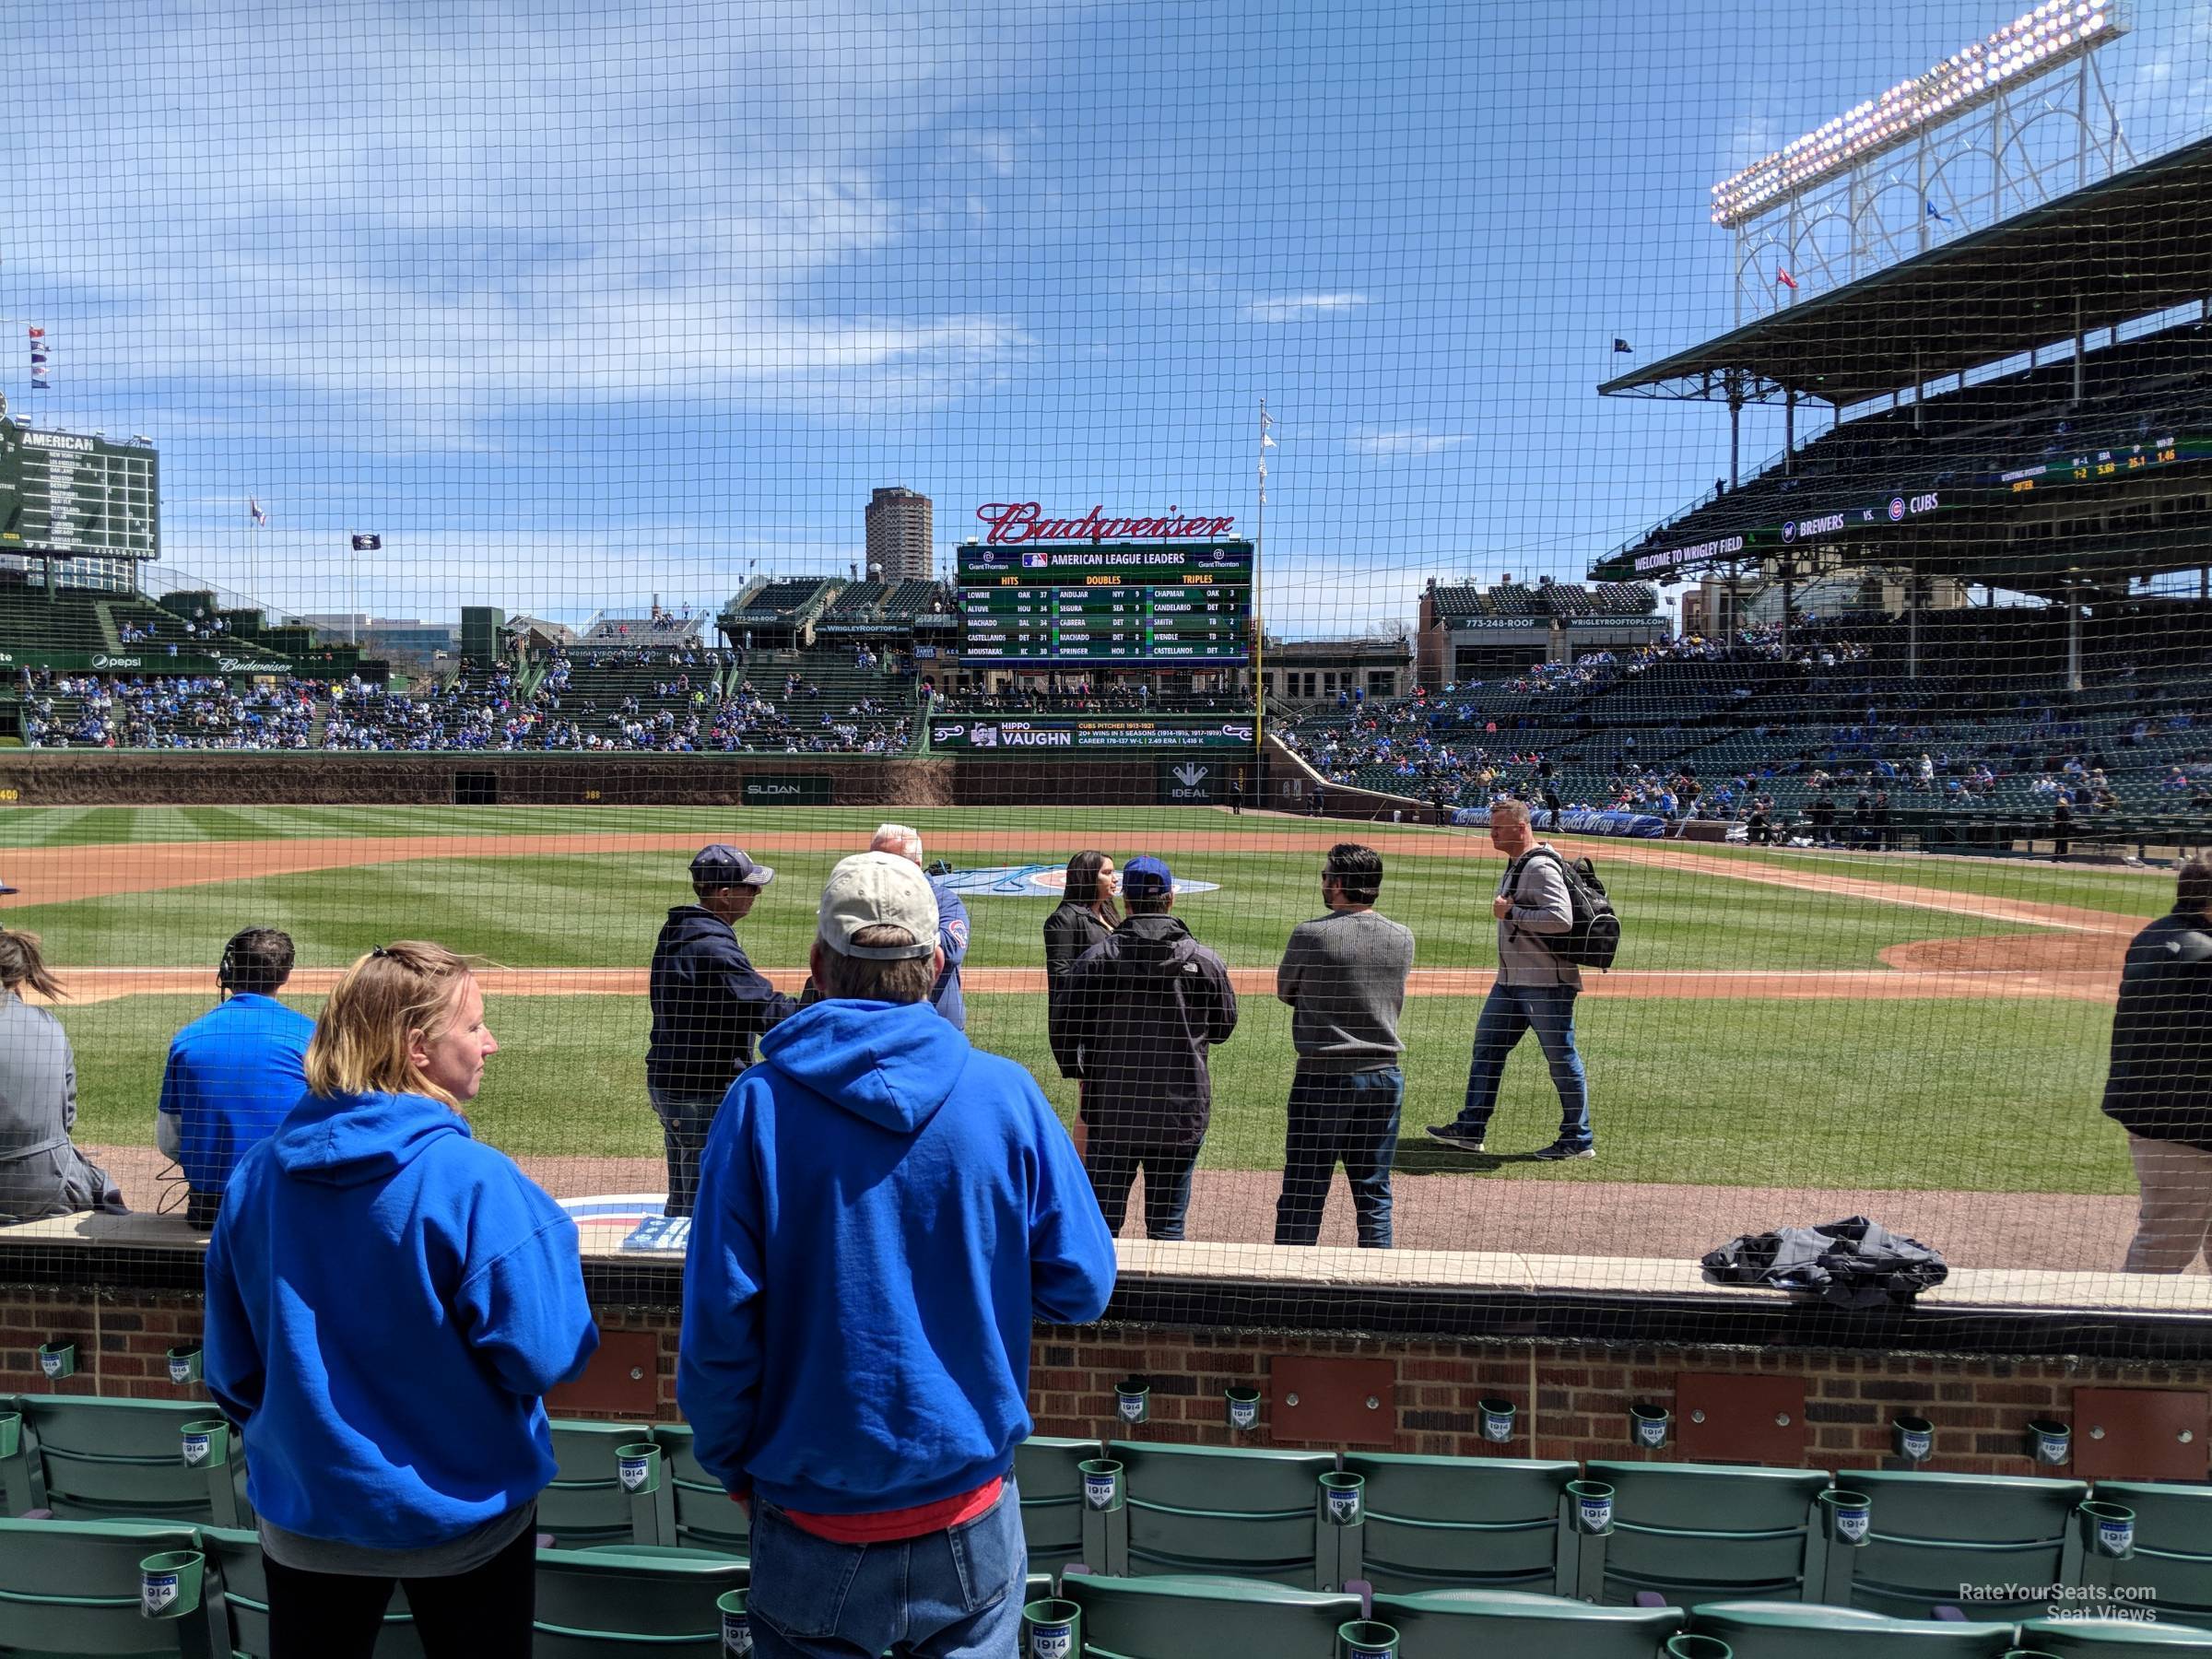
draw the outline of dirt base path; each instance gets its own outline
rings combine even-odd
[[[1582,1179],[1492,1181],[1473,1173],[1411,1175],[1400,1171],[1394,1180],[1394,1231],[1397,1247],[1691,1261],[1737,1234],[1864,1214],[1932,1245],[1954,1266],[2077,1271],[2116,1270],[2124,1255],[2136,1216],[2136,1201],[2128,1197],[1682,1185]],[[1271,1241],[1279,1177],[1272,1171],[1201,1171],[1194,1178],[1187,1236],[1195,1241],[1248,1242]],[[665,1169],[658,1159],[549,1156],[520,1159],[524,1169],[559,1198],[665,1191]],[[88,1146],[84,1149],[118,1182],[134,1209],[182,1208],[182,1188],[160,1182],[166,1160],[150,1147]],[[1347,1246],[1357,1242],[1349,1200],[1341,1179],[1332,1188],[1319,1242]],[[1141,1192],[1133,1198],[1124,1237],[1141,1237]]]

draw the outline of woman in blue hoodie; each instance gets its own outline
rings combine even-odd
[[[370,1655],[394,1582],[402,1583],[429,1659],[529,1653],[534,1607],[535,1500],[556,1471],[543,1392],[580,1373],[599,1340],[583,1291],[574,1222],[505,1155],[474,1141],[460,1107],[477,1095],[494,1041],[484,1022],[483,996],[463,959],[437,944],[399,942],[357,959],[331,994],[305,1054],[307,1093],[271,1137],[249,1150],[231,1175],[206,1257],[206,1382],[226,1414],[241,1426],[267,1574],[273,1657]]]

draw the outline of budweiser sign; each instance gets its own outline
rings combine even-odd
[[[1234,523],[1233,517],[1179,516],[1179,509],[1171,506],[1163,516],[1107,518],[1096,505],[1081,518],[1047,518],[1037,501],[991,503],[977,508],[976,516],[991,527],[985,541],[992,545],[1050,541],[1093,542],[1113,540],[1220,537],[1228,534]]]

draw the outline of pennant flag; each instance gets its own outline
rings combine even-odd
[[[382,547],[381,534],[354,534],[351,537],[352,550],[359,552],[368,552],[380,551]]]
[[[51,362],[47,347],[46,331],[42,326],[30,325],[26,328],[29,346],[29,363],[32,389],[51,389]]]
[[[1264,431],[1262,438],[1262,448],[1267,448],[1279,447],[1277,441]]]
[[[1615,353],[1632,353],[1632,347],[1622,338],[1615,337],[1611,347]]]
[[[1940,222],[1947,224],[1952,222],[1949,218],[1939,211],[1931,200],[1924,200],[1924,204],[1928,217]]]
[[[1785,268],[1778,265],[1776,274],[1778,282],[1794,291],[1797,290],[1799,285]]]
[[[42,326],[28,326],[27,332],[29,337],[35,340],[43,339],[46,332]]]
[[[255,497],[249,495],[249,510],[251,522],[256,527],[266,526],[268,517]]]

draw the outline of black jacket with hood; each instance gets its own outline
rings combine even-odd
[[[2112,1027],[2110,1066],[2101,1109],[2132,1135],[2149,1139],[2175,1141],[2212,1152],[2212,923],[2202,911],[2176,910],[2145,926],[2131,943],[2125,957]]]
[[[1182,922],[1171,915],[1137,915],[1129,917],[1074,963],[1051,1003],[1049,1023],[1053,1053],[1064,1074],[1085,1082],[1083,1117],[1092,1134],[1165,1149],[1194,1148],[1202,1143],[1209,1122],[1211,1096],[1207,1048],[1228,1040],[1237,1025],[1236,999],[1222,959],[1194,940]]]
[[[673,907],[656,942],[649,975],[652,1027],[647,1057],[647,1080],[650,1088],[670,1095],[719,1098],[752,1059],[756,1039],[797,1009],[796,1000],[780,993],[753,967],[730,926],[698,904]]]

